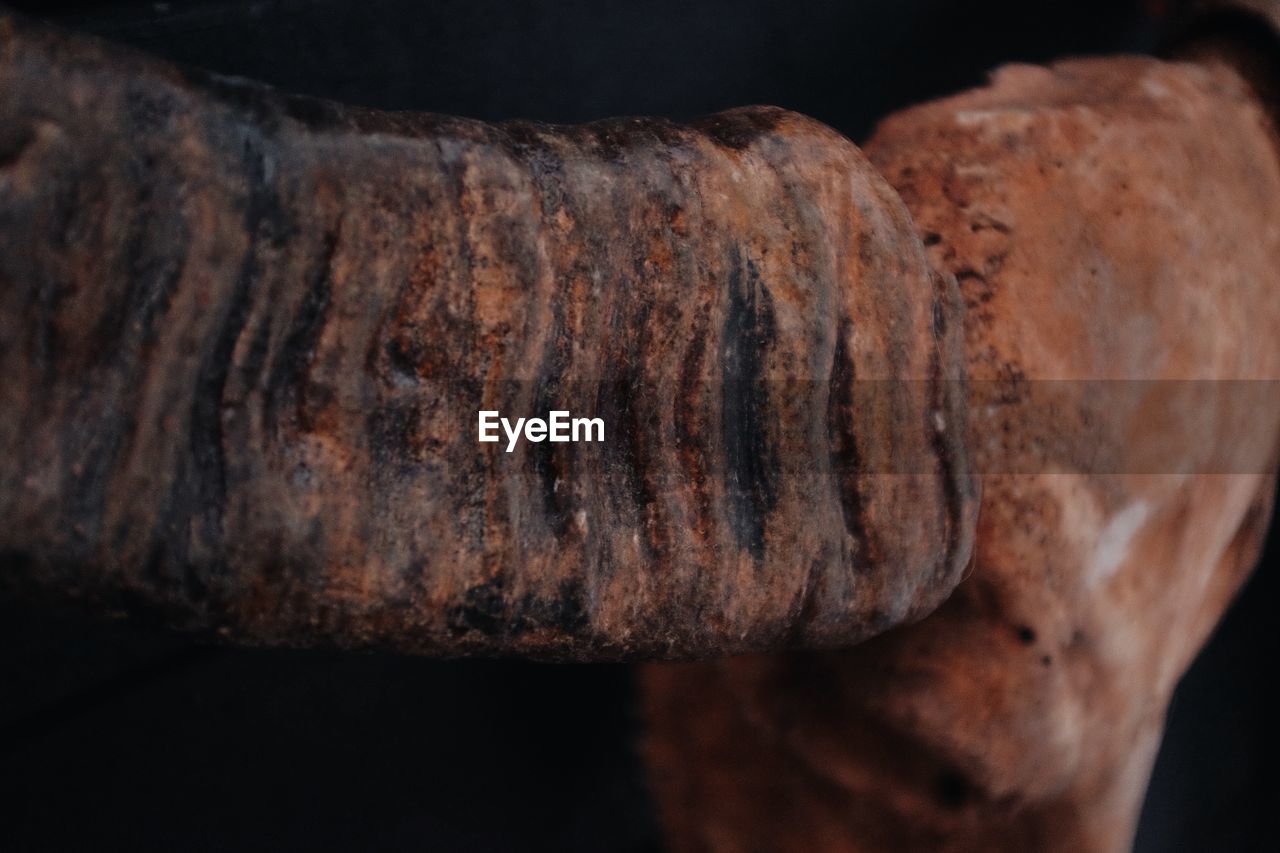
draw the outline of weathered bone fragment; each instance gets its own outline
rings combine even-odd
[[[930,611],[955,587],[977,530],[972,574],[932,616],[852,649],[755,656],[646,669],[653,779],[676,850],[1121,850],[1128,844],[1171,690],[1254,560],[1270,514],[1280,424],[1280,148],[1257,67],[1213,44],[1185,51],[1195,62],[1117,59],[1004,69],[989,87],[902,113],[886,122],[868,148],[884,182],[847,140],[805,118],[767,107],[734,111],[687,126],[633,119],[569,128],[383,114],[282,97],[260,87],[196,74],[0,14],[0,552],[22,570],[0,582],[72,591],[254,642],[378,645],[432,653],[511,653],[563,658],[707,656],[760,648],[845,646]],[[606,421],[603,445],[478,444],[478,411],[523,417],[564,410]],[[984,473],[982,521],[976,523],[972,470]]]
[[[1171,691],[1254,562],[1271,513],[1280,412],[1280,149],[1274,127],[1244,79],[1225,63],[1182,64],[1131,58],[1003,68],[989,87],[900,113],[884,123],[868,146],[868,155],[909,205],[939,271],[957,276],[966,305],[965,331],[972,399],[969,444],[984,485],[973,573],[937,612],[920,622],[842,652],[745,657],[712,663],[647,667],[652,777],[674,850],[1125,850],[1131,841]],[[1034,397],[1049,390],[1058,402],[1049,419]]]
[[[566,658],[704,656],[777,646],[840,647],[931,610],[953,589],[970,555],[976,503],[964,449],[959,302],[953,280],[932,274],[905,206],[848,140],[812,120],[774,108],[739,109],[684,126],[646,118],[567,127],[378,113],[283,97],[259,85],[205,76],[5,15],[0,20],[0,551],[26,568],[5,583],[30,583],[165,613],[174,625],[217,630],[249,642],[383,646],[434,653],[507,653]],[[523,443],[512,453],[477,440],[477,412],[544,417],[553,409],[605,420],[606,441],[593,444]],[[855,379],[885,386],[872,405],[853,405]]]

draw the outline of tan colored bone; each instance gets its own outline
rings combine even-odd
[[[1280,158],[1273,129],[1244,81],[1225,64],[1192,65],[1133,58],[1005,68],[984,89],[906,111],[887,120],[868,145],[869,156],[906,200],[940,270],[957,275],[966,304],[966,346],[974,399],[969,442],[984,482],[973,576],[931,617],[846,652],[752,657],[646,670],[652,776],[675,850],[1123,850],[1129,844],[1172,689],[1254,562],[1271,513],[1280,405],[1274,382],[1280,374]],[[1037,396],[1055,399],[1051,419]]]

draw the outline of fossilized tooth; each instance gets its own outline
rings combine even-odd
[[[255,642],[379,646],[433,653],[504,653],[571,658],[716,655],[763,647],[845,645],[933,609],[955,585],[970,553],[976,500],[964,448],[958,297],[954,281],[931,273],[906,209],[851,142],[817,122],[775,108],[738,109],[683,126],[656,119],[623,119],[570,128],[373,112],[281,96],[260,85],[199,74],[7,15],[0,20],[0,348],[0,545],[10,564],[5,581],[73,591]],[[479,444],[477,411],[537,417],[557,408],[605,420],[603,444]],[[857,401],[856,382],[878,390]]]
[[[1255,92],[1227,62],[1173,63],[1134,57],[1003,68],[987,87],[889,117],[867,145],[868,155],[906,201],[928,242],[934,266],[960,278],[972,405],[969,444],[984,484],[973,575],[929,618],[842,652],[741,657],[719,662],[646,667],[653,782],[673,850],[904,850],[1119,851],[1129,848],[1172,689],[1257,558],[1272,510],[1280,419],[1280,141]],[[1014,374],[1028,395],[1050,385],[1060,392],[1056,418],[1042,421],[1024,398],[990,398],[982,393]],[[1027,458],[1054,443],[1098,460],[1091,470],[1028,466]],[[1129,389],[1117,396],[1095,396],[1101,386]],[[1169,467],[1131,464],[1146,457]]]

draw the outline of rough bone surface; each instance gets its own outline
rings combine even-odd
[[[1280,152],[1275,131],[1249,88],[1230,68],[1133,58],[1005,68],[988,87],[888,118],[866,149],[910,207],[938,269],[960,281],[973,405],[969,440],[984,486],[973,573],[937,612],[920,622],[840,653],[754,656],[702,664],[650,667],[646,673],[652,776],[675,850],[1125,850],[1131,839],[1171,692],[1256,559],[1270,518],[1280,417],[1280,280]]]

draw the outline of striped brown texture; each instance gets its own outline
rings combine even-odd
[[[18,569],[6,578],[163,613],[170,622],[255,642],[379,646],[431,653],[508,653],[567,659],[715,655],[762,647],[844,645],[928,612],[951,591],[969,557],[976,502],[964,447],[959,301],[953,280],[932,274],[905,207],[849,141],[814,121],[771,107],[734,110],[687,125],[628,118],[572,128],[371,112],[285,97],[259,86],[194,73],[6,16],[0,19],[0,547]],[[607,422],[603,445],[522,444],[514,454],[476,440],[477,410],[539,416],[557,405]],[[856,405],[855,380],[909,380],[871,405]]]

